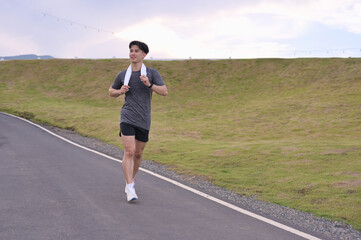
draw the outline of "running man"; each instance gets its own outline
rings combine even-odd
[[[169,93],[160,75],[156,69],[149,68],[144,65],[143,61],[149,51],[148,47],[145,43],[138,41],[132,41],[129,45],[129,56],[131,64],[128,69],[118,73],[113,84],[109,89],[109,95],[112,97],[118,97],[125,94],[125,99],[124,104],[121,110],[120,125],[120,132],[119,134],[122,138],[122,142],[124,149],[124,154],[122,162],[122,167],[126,183],[125,192],[127,195],[127,201],[130,202],[138,199],[135,189],[134,180],[141,163],[143,151],[149,139],[149,133],[151,122],[151,101],[153,92],[160,95],[165,96]]]

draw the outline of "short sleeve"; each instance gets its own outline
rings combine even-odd
[[[153,79],[152,80],[153,84],[158,85],[156,86],[161,86],[165,85],[165,84],[162,79],[162,78],[159,73],[156,69],[152,69],[152,75]]]
[[[119,72],[116,77],[112,86],[113,89],[119,89],[123,86],[124,76],[124,72],[123,74],[124,70],[123,72]]]

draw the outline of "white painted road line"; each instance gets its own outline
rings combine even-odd
[[[214,197],[207,194],[185,185],[176,181],[153,172],[144,168],[140,168],[140,170],[175,185],[191,192],[222,205],[229,208],[246,215],[264,222],[294,234],[309,240],[322,240],[318,238],[311,235],[290,227],[259,215],[246,210]],[[69,140],[65,138],[50,131],[45,128],[26,119],[13,115],[7,113],[3,113],[3,114],[22,120],[31,124],[58,138],[82,149],[92,152],[101,156],[117,162],[121,163],[122,161],[115,158],[99,152],[88,148],[76,143]]]

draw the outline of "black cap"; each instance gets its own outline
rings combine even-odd
[[[149,53],[149,49],[147,45],[148,44],[142,43],[144,42],[136,41],[137,40],[130,42],[129,47],[130,50],[131,46],[135,45],[139,47],[139,49],[141,49],[144,53],[148,54]]]

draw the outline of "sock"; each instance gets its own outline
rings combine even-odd
[[[133,182],[129,184],[126,184],[126,186],[129,190],[130,189],[134,188],[134,182]]]

